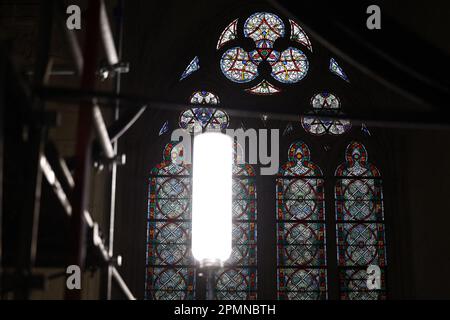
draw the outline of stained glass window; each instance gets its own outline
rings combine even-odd
[[[182,162],[183,153],[182,144],[176,144],[171,142],[166,145],[163,156],[163,161],[152,170],[149,183],[147,229],[146,279],[145,292],[146,299],[169,300],[194,299],[195,283],[195,266],[190,250],[190,229],[191,223],[190,200],[190,168]]]
[[[278,81],[284,83],[294,83],[299,81],[303,79],[307,73],[309,64],[305,54],[301,50],[291,47],[290,47],[281,53],[279,60],[271,64],[272,66],[272,71],[271,75]]]
[[[158,135],[160,136],[168,132],[169,130],[169,122],[167,121],[165,121],[160,129],[159,133]]]
[[[330,61],[329,68],[330,72],[336,75],[346,81],[349,82],[349,79],[343,70],[334,58],[331,58]]]
[[[363,144],[357,142],[353,142],[348,145],[345,154],[345,162],[336,169],[335,175],[337,180],[335,188],[336,227],[338,251],[338,262],[340,281],[340,293],[341,299],[385,299],[385,274],[386,260],[382,184],[380,172],[375,166],[368,161],[368,154]],[[369,265],[377,265],[381,270],[381,290],[368,290],[366,282],[367,278],[366,270]]]
[[[253,62],[257,65],[259,65],[262,61],[266,61],[272,64],[278,61],[280,57],[280,53],[270,48],[262,48],[264,49],[259,49],[251,51],[250,53],[250,57]]]
[[[256,299],[257,282],[256,247],[256,239],[257,235],[256,224],[256,197],[255,174],[253,167],[247,164],[237,164],[240,162],[234,164],[233,171],[234,176],[233,183],[233,250],[230,259],[225,263],[225,267],[216,274],[216,298],[220,300],[252,300]],[[236,144],[237,152],[237,159],[242,157],[242,148]]]
[[[311,103],[313,110],[308,113],[313,116],[305,116],[301,118],[302,127],[308,132],[315,135],[322,135],[324,134],[339,135],[344,133],[351,129],[351,123],[349,120],[339,119],[331,119],[326,117],[331,115],[342,114],[340,110],[340,102],[337,96],[331,93],[323,92],[312,96]]]
[[[197,56],[193,58],[193,59],[189,64],[181,76],[180,81],[184,79],[190,75],[194,72],[198,70],[199,70],[200,66],[199,62],[199,58]]]
[[[324,181],[321,169],[310,160],[310,151],[307,145],[300,140],[290,145],[288,156],[288,162],[281,167],[278,175],[276,189],[277,231],[278,283],[278,298],[292,300],[314,300],[327,298],[327,289],[326,248],[324,198]]]
[[[292,131],[293,133],[294,129],[293,126],[291,122],[289,122],[286,126],[284,130],[283,129],[283,133],[282,135],[284,136],[289,135]]]
[[[301,27],[294,21],[290,19],[289,22],[290,22],[291,32],[290,39],[301,44],[306,47],[312,52],[312,46],[310,41],[308,37]]]
[[[246,21],[244,25],[244,33],[245,37],[251,38],[255,43],[257,48],[272,48],[275,41],[277,39],[284,36],[285,30],[284,24],[282,20],[277,16],[271,13],[263,12],[259,12],[250,16]]]
[[[195,281],[196,263],[191,254],[190,248],[191,244],[191,173],[190,166],[184,164],[182,144],[169,143],[164,150],[164,161],[153,169],[150,180],[148,213],[146,296],[147,299],[193,299],[195,295]],[[257,289],[256,248],[256,196],[255,173],[253,167],[243,162],[243,148],[236,144],[235,149],[235,163],[233,169],[233,250],[230,258],[215,275],[215,298],[221,300],[256,299]],[[180,127],[186,129],[192,134],[211,128],[218,129],[226,129],[230,120],[224,111],[214,108],[220,104],[219,96],[207,91],[195,91],[188,101],[196,106],[183,112],[180,117]]]
[[[365,135],[370,136],[371,136],[371,132],[370,131],[366,125],[367,124],[363,123],[361,125],[361,130]]]
[[[259,95],[270,95],[272,94],[281,92],[281,90],[276,87],[265,80],[264,80],[252,88],[247,89],[245,90],[254,94]]]
[[[221,69],[224,75],[230,80],[235,82],[242,83],[248,82],[256,78],[258,74],[257,68],[257,64],[254,63],[247,52],[244,49],[237,47],[228,50],[224,53],[221,59]]]
[[[190,103],[200,105],[198,104],[214,105],[218,105],[220,102],[219,97],[213,93],[206,91],[196,91],[191,95],[190,99]]]
[[[235,39],[237,34],[237,27],[238,19],[235,19],[224,29],[220,36],[217,44],[216,49],[220,49],[223,46],[228,42]]]
[[[240,47],[234,47],[227,50],[223,53],[220,62],[222,72],[229,80],[239,83],[247,83],[259,77],[258,70],[259,64],[266,61],[271,68],[271,75],[273,79],[279,82],[289,84],[298,82],[304,78],[308,72],[309,64],[307,57],[300,49],[294,47],[290,47],[280,52],[276,51],[273,47],[276,40],[285,36],[285,25],[282,19],[275,14],[264,12],[257,12],[248,17],[244,24],[243,29],[244,37],[249,38],[254,41],[255,49],[248,52],[244,49]],[[312,52],[311,44],[306,34],[297,23],[289,19],[291,28],[290,40],[297,44],[305,46]],[[245,89],[246,92],[261,95],[269,95],[282,91],[266,80],[268,79],[261,79],[258,85]],[[237,18],[230,25],[226,27],[219,38],[217,47],[218,51],[227,41],[237,39]]]
[[[218,96],[208,91],[197,91],[190,97],[190,103],[194,105],[205,105],[205,107],[196,107],[188,109],[181,113],[179,121],[180,127],[187,130],[192,133],[202,132],[203,129],[226,129],[228,126],[229,118],[226,112],[215,108],[211,107],[220,103]]]

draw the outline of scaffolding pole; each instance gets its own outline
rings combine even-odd
[[[117,269],[121,257],[114,257],[113,245],[114,239],[115,197],[116,187],[118,139],[129,129],[142,114],[146,107],[141,105],[135,110],[128,110],[124,116],[119,118],[120,101],[109,102],[114,106],[114,121],[110,128],[107,127],[99,106],[94,99],[79,101],[79,113],[76,136],[75,172],[73,176],[63,158],[59,155],[56,147],[51,141],[47,142],[47,132],[49,124],[45,111],[46,100],[42,98],[38,89],[47,86],[47,81],[52,74],[49,52],[53,19],[59,24],[64,24],[61,4],[49,0],[41,4],[39,35],[39,43],[35,70],[27,73],[33,77],[34,83],[33,101],[28,104],[27,99],[20,105],[27,121],[24,125],[24,141],[20,156],[31,164],[25,167],[24,174],[27,181],[19,222],[16,266],[14,275],[6,274],[2,270],[1,232],[0,236],[0,271],[7,276],[8,286],[1,293],[13,290],[17,299],[29,299],[31,291],[39,284],[42,288],[42,280],[50,279],[32,273],[36,258],[37,234],[41,196],[42,176],[45,178],[69,219],[69,249],[67,260],[68,265],[77,265],[83,270],[86,265],[86,257],[87,247],[93,245],[96,249],[94,265],[99,266],[107,265],[108,289],[106,296],[110,300],[113,280],[127,298],[132,300],[136,299]],[[117,24],[118,45],[116,49],[108,18],[104,0],[94,0],[89,2],[86,23],[86,35],[83,52],[81,51],[76,34],[64,28],[75,67],[75,71],[69,73],[81,75],[80,92],[95,90],[98,72],[99,44],[101,42],[109,64],[108,69],[111,75],[115,75],[114,94],[120,94],[121,81],[120,74],[128,71],[128,65],[121,64],[123,29],[122,15],[124,2],[119,0],[119,20]],[[108,235],[106,245],[100,234],[98,226],[88,211],[90,172],[93,164],[91,157],[94,128],[103,154],[102,161],[108,161],[111,169],[111,193]],[[2,206],[4,121],[5,84],[6,70],[8,59],[0,59],[0,204]],[[65,299],[81,299],[81,291],[66,289]],[[0,209],[0,230],[3,210],[3,205]],[[93,239],[86,239],[87,230]]]
[[[108,241],[108,253],[111,258],[114,254],[114,235],[115,223],[116,201],[117,166],[115,160],[112,164],[111,173],[111,180],[109,220]],[[117,58],[116,65],[122,58],[123,36],[123,10],[124,5],[123,0],[119,0],[117,8],[117,18],[116,23],[117,33],[116,31],[117,39],[117,48],[116,57],[109,57],[109,63],[114,64],[113,58]],[[120,275],[117,277],[118,272],[113,265],[109,264],[107,272],[107,287],[106,298],[111,301],[112,295],[112,280],[114,276],[119,283],[124,282]],[[120,72],[116,74],[114,93],[119,95],[121,91],[121,74]],[[116,101],[114,111],[114,121],[118,122],[120,114],[120,101]],[[118,150],[118,138],[112,142],[113,153],[117,154]],[[106,16],[102,25],[109,21]],[[110,51],[116,48],[113,44]],[[104,37],[105,39],[109,39],[111,37]],[[113,42],[112,36],[110,41]]]
[[[91,164],[91,149],[93,134],[92,128],[94,123],[93,116],[93,101],[82,102],[78,111],[78,123],[77,128],[76,151],[75,185],[72,199],[73,205],[73,209],[70,226],[70,252],[68,260],[68,265],[77,265],[84,271],[86,250],[85,245],[86,229],[84,217],[84,213],[88,205],[89,197],[89,184]],[[100,31],[99,22],[101,3],[99,0],[91,0],[89,4],[87,15],[86,30],[86,38],[83,53],[83,68],[81,84],[81,89],[91,90],[95,87],[97,63],[97,59],[99,51],[98,45],[100,38]],[[66,299],[81,299],[81,294],[80,290],[70,290],[67,288],[65,292]]]

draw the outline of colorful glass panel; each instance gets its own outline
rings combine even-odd
[[[278,282],[278,299],[308,300],[317,299],[326,299],[327,295],[326,274],[326,241],[324,203],[324,181],[321,169],[310,160],[310,152],[308,146],[303,141],[297,141],[290,145],[288,156],[288,162],[281,167],[278,175],[276,188],[277,228]]]
[[[159,164],[152,170],[149,187],[147,227],[147,244],[146,265],[147,271],[146,276],[145,293],[146,299],[160,299],[164,300],[181,299],[194,299],[195,267],[190,250],[190,226],[191,222],[190,203],[190,168],[182,163],[183,153],[182,144],[170,142],[166,145],[163,155],[163,162]]]
[[[284,36],[285,32],[284,22],[277,16],[275,14],[264,12],[259,12],[250,16],[246,21],[244,25],[244,33],[245,37],[251,38],[255,43],[257,48],[272,48],[275,41],[277,39]]]
[[[187,130],[192,133],[198,133],[205,129],[224,129],[228,128],[229,118],[225,111],[210,107],[196,107],[183,111],[180,116],[179,123],[180,127]],[[210,92],[204,91],[197,91],[190,97],[190,103],[196,105],[216,105],[220,103],[218,96]]]
[[[181,76],[180,81],[184,79],[200,68],[199,60],[198,56],[197,56],[193,58],[193,59],[189,64]]]
[[[322,135],[326,134],[335,135],[339,135],[344,133],[351,129],[351,123],[349,120],[341,119],[335,119],[327,118],[327,116],[334,115],[341,115],[340,106],[340,102],[337,96],[328,92],[325,92],[314,95],[310,101],[313,109],[309,114],[313,116],[307,116],[301,117],[301,123],[303,128],[308,132],[314,135]]]
[[[303,79],[306,75],[309,67],[309,63],[305,54],[301,50],[291,47],[290,47],[281,53],[280,58],[277,62],[272,63],[272,71],[271,75],[278,81],[285,83],[295,83]]]
[[[251,88],[244,90],[247,92],[258,95],[269,95],[281,92],[281,90],[268,82],[264,80],[252,88]]]
[[[371,136],[371,132],[370,131],[364,122],[363,124],[362,122],[361,129],[361,130],[365,135],[370,136]]]
[[[294,130],[293,126],[291,122],[289,122],[286,126],[284,130],[282,135],[285,136],[289,134],[294,131]]]
[[[228,42],[235,39],[237,35],[237,27],[238,19],[235,19],[224,29],[219,38],[216,48],[218,50]]]
[[[195,273],[192,268],[153,267],[148,269],[147,278],[147,288],[159,288],[155,290],[146,291],[146,299],[161,300],[190,300],[194,299],[194,291]]]
[[[153,169],[150,181],[148,219],[146,299],[193,299],[195,295],[195,262],[190,252],[191,222],[190,210],[191,202],[191,184],[190,167],[183,164],[184,156],[183,144],[169,143],[164,150],[163,161]],[[255,172],[252,166],[244,163],[243,149],[236,143],[235,150],[235,163],[233,167],[233,243],[232,254],[215,276],[215,298],[229,300],[256,299],[257,290],[256,245],[256,197]],[[189,101],[199,107],[192,108],[183,112],[180,117],[180,126],[188,130],[193,134],[205,128],[227,128],[229,119],[225,111],[214,109],[220,102],[218,96],[208,91],[198,91],[193,93]]]
[[[236,143],[236,162],[233,168],[233,232],[232,236],[233,242],[233,247],[230,259],[225,262],[225,266],[216,273],[216,298],[220,300],[252,300],[256,299],[257,289],[256,240],[257,236],[256,229],[256,196],[255,173],[253,167],[247,164],[240,164],[243,159],[242,148]]]
[[[206,91],[195,91],[191,96],[189,100],[190,103],[193,104],[200,105],[198,104],[215,105],[220,104],[220,100],[218,96],[216,94]]]
[[[257,65],[259,65],[262,61],[266,61],[270,63],[274,63],[279,60],[280,56],[279,52],[272,49],[268,49],[266,48],[264,49],[259,49],[251,51],[249,55],[250,55],[251,60]]]
[[[290,39],[293,41],[297,42],[306,47],[312,52],[312,46],[310,41],[308,37],[301,27],[294,21],[290,19],[289,21],[290,23],[291,30]]]
[[[341,298],[347,300],[372,300],[385,299],[386,297],[384,292],[373,290],[367,290],[367,276],[366,270],[354,270],[351,269],[347,270],[341,270],[339,276],[340,280],[340,284]],[[385,288],[385,274],[384,269],[381,269],[381,278],[380,280],[381,288]]]
[[[326,299],[326,269],[285,268],[279,268],[278,271],[279,274],[278,279],[278,298],[281,300],[322,300]]]
[[[168,132],[169,130],[169,122],[167,121],[165,121],[161,128],[160,127],[159,133],[158,135],[160,136]]]
[[[216,300],[256,300],[256,268],[226,268],[219,271],[216,276]]]
[[[257,64],[255,64],[248,54],[244,49],[237,47],[228,50],[224,53],[221,59],[220,65],[223,73],[229,80],[239,83],[243,83],[250,82],[258,76]]]
[[[229,80],[239,83],[246,83],[255,79],[259,76],[258,71],[259,64],[267,61],[271,68],[271,76],[276,80],[283,83],[290,84],[298,82],[304,78],[308,72],[309,64],[308,60],[305,54],[297,48],[290,47],[281,52],[276,51],[273,47],[276,40],[285,36],[285,26],[282,20],[275,14],[264,12],[259,12],[252,15],[245,21],[243,29],[245,37],[252,39],[255,44],[255,49],[248,52],[244,49],[240,47],[236,47],[229,49],[222,55],[220,63],[221,69],[223,73]],[[312,52],[311,44],[306,34],[297,23],[289,19],[291,28],[290,40],[305,46]],[[261,95],[270,95],[282,91],[264,79],[251,88],[245,89],[249,93]],[[237,19],[224,30],[220,37],[217,47],[218,50],[223,44],[223,37],[233,39],[237,39]]]
[[[311,105],[312,105],[314,109],[340,109],[340,102],[338,98],[333,94],[326,92],[325,92],[314,95],[311,101]]]
[[[330,72],[336,75],[346,81],[349,82],[349,79],[343,70],[334,58],[331,58],[329,68]]]
[[[353,142],[347,146],[345,157],[346,161],[337,168],[335,175],[337,179],[335,190],[336,223],[338,252],[338,266],[340,270],[341,299],[385,299],[384,275],[386,264],[385,234],[383,210],[383,201],[381,176],[377,168],[372,164],[368,162],[368,155],[365,147],[361,143]],[[368,290],[366,283],[367,277],[366,270],[369,265],[377,265],[382,271],[381,290]]]

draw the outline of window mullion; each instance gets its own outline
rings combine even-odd
[[[325,211],[326,233],[327,267],[327,277],[328,299],[331,300],[335,300],[339,299],[339,278],[337,262],[337,254],[336,231],[336,221],[335,212],[334,193],[335,177],[332,175],[327,175],[324,182],[325,190]]]

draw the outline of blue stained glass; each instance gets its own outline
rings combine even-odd
[[[194,72],[200,69],[199,59],[198,56],[195,56],[191,62],[189,64],[181,76],[180,81],[191,75]]]
[[[288,162],[281,167],[278,175],[276,190],[278,271],[278,299],[284,299],[301,300],[326,299],[327,295],[326,274],[326,242],[324,204],[324,191],[322,173],[319,167],[310,160],[310,152],[308,146],[303,141],[298,141],[291,144],[288,154]]]
[[[205,127],[212,116],[215,109],[211,108],[196,108],[193,110],[195,116],[199,121],[201,123],[202,127]]]
[[[278,61],[271,63],[272,70],[271,76],[278,81],[284,83],[295,83],[303,79],[306,75],[309,67],[309,63],[307,58],[305,54],[300,50],[294,47],[290,47],[282,52]]]
[[[195,284],[196,264],[191,253],[191,167],[183,163],[184,157],[183,143],[171,142],[166,145],[163,154],[163,161],[153,168],[149,183],[146,260],[147,268],[145,290],[146,299],[178,300],[195,298]],[[236,143],[235,150],[236,162],[233,167],[233,221],[232,252],[230,257],[216,275],[216,299],[236,300],[241,299],[256,299],[257,293],[256,265],[257,251],[256,199],[255,172],[252,166],[243,163],[243,149]],[[206,105],[219,105],[219,97],[207,91],[196,91],[189,100],[193,104],[206,106],[187,109],[180,118],[180,125],[195,134],[195,128],[227,128],[229,119],[227,114],[221,110]]]
[[[232,252],[230,257],[225,264],[225,266],[254,266],[256,263],[256,229],[254,223],[246,223],[236,224],[232,227],[235,229],[243,229],[234,232],[234,234],[241,233],[244,237],[241,241],[237,241],[235,235],[234,238]]]
[[[289,134],[294,130],[293,127],[292,123],[288,123],[285,128],[282,135],[285,136]]]
[[[182,163],[183,152],[182,144],[170,142],[166,146],[163,153],[163,161],[152,170],[149,187],[147,227],[147,241],[146,260],[147,268],[145,288],[145,299],[161,299],[165,300],[180,299],[193,299],[195,283],[195,266],[190,250],[190,168]]]
[[[372,179],[340,179],[336,189],[336,200],[338,201],[336,209],[337,216],[339,220],[354,221],[361,221],[366,220],[375,221],[383,219],[383,213],[381,185],[381,181]]]
[[[301,27],[295,22],[293,20],[289,20],[291,28],[291,34],[290,39],[299,43],[305,46],[312,52],[312,46],[310,41],[308,37]]]
[[[253,87],[249,88],[244,91],[257,95],[270,95],[274,94],[279,93],[282,91],[264,79],[263,81]]]
[[[310,115],[301,117],[301,121],[302,127],[308,132],[314,135],[322,135],[326,134],[335,135],[340,135],[351,129],[351,123],[349,120],[339,119],[331,119],[326,117],[332,115],[339,115],[343,114],[340,110],[340,101],[336,95],[327,92],[323,92],[314,95],[311,100],[311,105],[313,108],[311,112],[309,112]]]
[[[321,178],[317,179],[311,178],[309,179],[285,179],[278,181],[278,186],[283,189],[283,210],[279,214],[278,218],[281,220],[324,220],[323,191],[323,181]]]
[[[167,121],[165,122],[164,123],[160,129],[159,133],[159,137],[160,136],[168,132],[169,130],[169,122]]]
[[[259,12],[254,14],[253,14],[245,21],[244,28],[244,33],[245,37],[251,38],[256,44],[257,48],[272,48],[275,41],[277,39],[284,36],[285,32],[284,22],[276,15],[271,13],[263,12]]]
[[[231,267],[229,268],[224,268],[217,273],[215,278],[216,284],[216,288],[215,292],[217,300],[256,300],[256,291],[253,289],[256,288],[256,267],[250,268],[241,268]]]
[[[154,205],[152,213],[152,217],[156,219],[190,219],[190,178],[182,177],[157,177],[152,179],[152,183],[154,183],[155,194]]]
[[[149,267],[147,271],[146,295],[146,299],[161,300],[191,300],[195,298],[194,294],[195,280],[195,273],[193,269],[184,268],[162,267]]]
[[[278,251],[278,265],[287,266],[309,266],[320,267],[325,265],[325,241],[324,237],[325,233],[325,227],[323,223],[285,222],[279,222],[278,225],[279,243],[283,248]]]
[[[280,300],[325,300],[327,297],[326,269],[322,268],[278,268],[278,296]]]
[[[343,70],[334,58],[331,58],[330,60],[329,71],[338,76],[344,80],[348,82],[350,82],[349,79]]]
[[[194,105],[216,105],[220,104],[220,100],[218,96],[214,93],[202,90],[203,91],[197,91],[192,94],[189,100],[190,103]]]
[[[224,75],[230,80],[234,82],[240,83],[244,83],[249,82],[256,78],[258,74],[257,64],[255,64],[248,53],[244,49],[239,47],[235,47],[228,50],[224,53],[221,59],[220,64],[221,69]]]
[[[369,136],[371,136],[371,132],[370,131],[367,127],[365,123],[362,123],[361,127],[361,131],[366,135]]]
[[[217,106],[220,102],[219,97],[211,92],[203,91],[198,91],[193,93],[190,99],[190,103],[194,105],[205,105],[205,107],[197,107],[188,109],[182,112],[180,116],[179,123],[180,127],[192,133],[198,133],[205,129],[216,129],[222,130],[227,128],[229,123],[229,117],[225,111],[211,107],[206,107],[206,105]]]
[[[244,23],[244,36],[253,40],[256,48],[248,52],[244,49],[240,47],[234,47],[227,50],[222,56],[220,62],[220,66],[223,73],[229,80],[239,83],[246,83],[255,79],[259,76],[258,69],[259,64],[264,61],[268,62],[272,69],[271,76],[276,80],[283,83],[295,83],[301,80],[306,76],[309,67],[309,63],[305,54],[298,48],[290,47],[281,52],[274,50],[273,47],[276,40],[285,36],[285,27],[283,21],[275,14],[264,12],[258,12],[250,16]],[[257,85],[250,88],[245,89],[245,91],[253,94],[264,95],[269,95],[281,92],[277,87],[267,81],[267,79],[261,79]],[[305,46],[312,51],[311,44],[307,36],[298,24],[290,19],[291,31],[291,40],[297,43]],[[223,42],[222,37],[233,40],[236,38],[237,26],[237,19],[231,24],[229,25],[221,35],[217,48],[218,49],[227,41]]]
[[[184,222],[170,222],[150,221],[149,223],[153,233],[150,238],[149,244],[149,249],[153,254],[149,257],[148,264],[156,266],[161,266],[168,265],[172,266],[179,265],[188,265],[193,264],[192,258],[189,252],[190,246],[190,223]]]
[[[368,154],[365,146],[357,142],[351,142],[347,147],[345,154],[345,162],[338,166],[335,173],[336,179],[335,192],[336,228],[338,263],[340,274],[340,293],[341,299],[385,299],[384,275],[386,264],[385,234],[383,210],[383,201],[381,175],[377,168],[368,161]],[[369,265],[377,265],[382,272],[382,287],[378,290],[368,290],[365,282],[367,278],[366,270]]]
[[[233,232],[232,236],[233,246],[231,257],[225,263],[225,267],[220,270],[216,275],[216,298],[222,300],[229,300],[256,299],[257,293],[256,273],[257,259],[257,251],[256,242],[257,238],[256,219],[256,188],[254,179],[255,173],[253,167],[247,164],[237,164],[243,159],[242,150],[238,144],[236,144],[236,162],[233,167]]]
[[[235,19],[224,29],[219,38],[216,48],[217,50],[219,49],[227,43],[235,39],[237,34],[237,29],[238,19]]]
[[[380,282],[381,286],[381,290],[367,290],[367,279],[368,275],[365,269],[358,269],[354,270],[348,269],[346,270],[340,270],[340,283],[341,299],[346,300],[382,300],[386,299],[385,286],[385,271],[381,268],[381,277]]]
[[[366,266],[373,264],[383,267],[385,259],[384,254],[384,228],[383,224],[371,223],[338,223],[337,226],[338,252],[339,264],[345,266]]]

